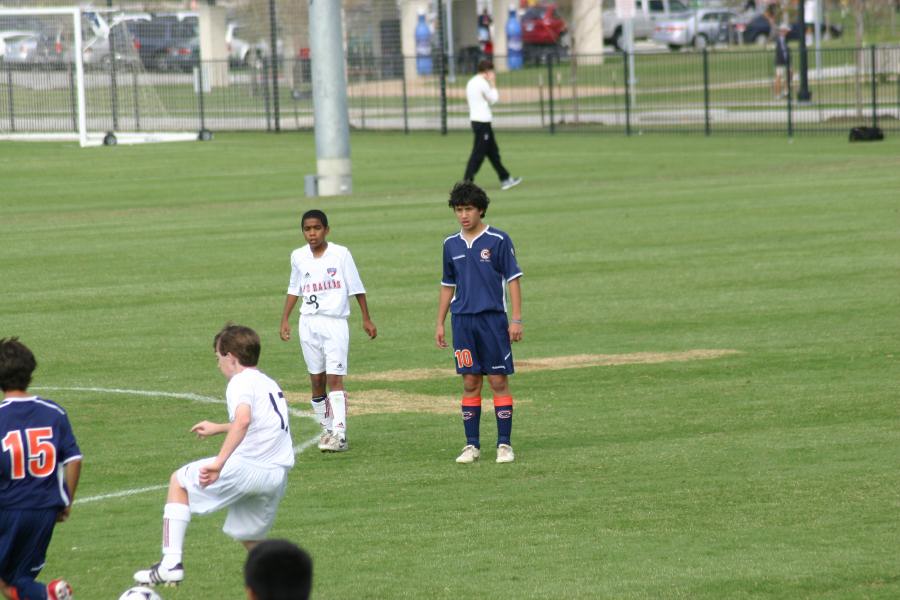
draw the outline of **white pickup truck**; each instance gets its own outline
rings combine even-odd
[[[635,14],[633,21],[634,39],[646,39],[652,37],[656,22],[667,19],[673,14],[684,13],[691,9],[681,0],[634,0],[635,6]],[[623,20],[618,18],[615,8],[615,0],[603,0],[602,22],[604,42],[615,46],[621,49],[622,37],[624,29]]]

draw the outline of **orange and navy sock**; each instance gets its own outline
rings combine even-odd
[[[472,445],[477,448],[480,448],[480,437],[481,397],[463,397],[462,402],[462,413],[467,445]]]
[[[498,437],[498,444],[510,444],[512,424],[513,408],[513,398],[510,396],[499,397],[494,395],[493,401],[497,423]]]

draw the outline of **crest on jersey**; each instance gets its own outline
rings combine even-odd
[[[337,269],[333,267],[328,267],[327,270],[328,275],[333,278],[336,274],[337,273]]]
[[[490,249],[486,248],[481,250],[480,255],[481,259],[484,260],[490,260],[491,254],[491,253]]]

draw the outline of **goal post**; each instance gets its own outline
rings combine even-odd
[[[206,140],[212,136],[202,127],[185,129],[185,119],[172,118],[153,78],[145,73],[136,49],[130,44],[114,44],[108,21],[97,25],[103,18],[98,11],[74,6],[53,8],[0,8],[0,30],[7,31],[0,43],[0,140],[29,141],[77,141],[81,147],[156,142]],[[118,118],[118,100],[109,101],[108,92],[123,84],[127,77],[130,93],[122,95],[122,102],[132,108],[133,117]],[[86,53],[97,61],[89,70],[85,67]],[[123,22],[118,29],[125,34],[129,33]],[[117,73],[116,61],[123,61]]]

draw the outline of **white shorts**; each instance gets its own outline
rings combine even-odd
[[[214,483],[206,487],[201,487],[199,481],[200,468],[213,461],[214,457],[193,461],[176,471],[179,483],[187,490],[191,512],[197,514],[208,514],[227,507],[228,513],[223,528],[224,532],[237,541],[252,541],[264,539],[274,522],[278,505],[285,492],[287,479],[287,469],[280,467],[263,467],[234,458],[228,460],[219,477]]]
[[[326,373],[343,376],[347,374],[348,366],[349,330],[347,319],[315,315],[304,315],[300,318],[299,327],[299,335],[301,348],[305,363],[310,374]]]

